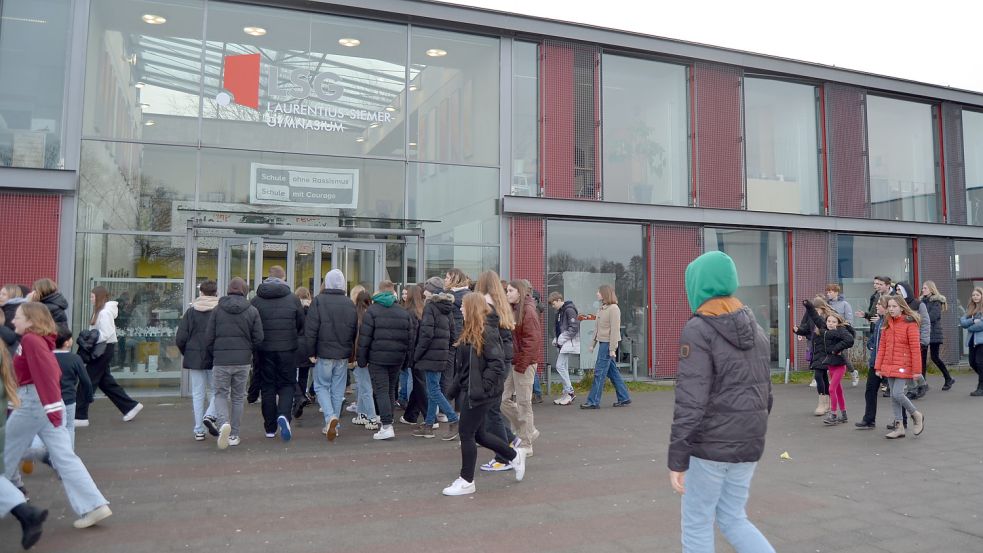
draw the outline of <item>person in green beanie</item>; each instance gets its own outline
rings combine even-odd
[[[671,487],[681,495],[682,547],[684,553],[714,552],[714,522],[738,553],[773,553],[774,549],[757,528],[748,520],[745,509],[752,477],[763,452],[768,418],[772,404],[768,338],[755,320],[752,311],[733,295],[739,285],[736,267],[732,259],[721,251],[703,254],[688,265],[685,274],[685,284],[689,306],[694,314],[686,324],[681,335],[673,421],[668,456]]]

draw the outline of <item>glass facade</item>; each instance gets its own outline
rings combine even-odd
[[[964,110],[962,114],[963,128],[963,140],[965,167],[967,223],[971,225],[983,225],[983,113]]]
[[[654,204],[687,205],[689,200],[688,189],[688,157],[687,72],[685,66],[613,55],[604,55],[602,60],[603,130],[603,199],[609,201]]]
[[[789,343],[788,304],[789,293],[786,236],[784,232],[713,228],[705,228],[704,233],[704,251],[722,251],[733,259],[737,267],[740,285],[734,295],[752,309],[758,323],[765,331],[771,344],[770,357],[773,368],[783,367],[786,359],[790,358],[788,347]]]
[[[574,303],[581,315],[596,314],[600,306],[596,293],[601,284],[614,285],[621,312],[622,340],[617,359],[619,368],[630,373],[637,368],[643,371],[648,367],[647,337],[648,313],[645,233],[642,226],[637,225],[549,220],[547,224],[546,254],[547,286],[543,298],[555,291]],[[581,322],[581,353],[579,357],[574,354],[572,366],[585,369],[594,367],[595,355],[587,351],[593,340],[594,322],[586,320]],[[548,348],[549,363],[553,363],[558,351],[551,344]],[[555,310],[549,307],[545,321],[555,321]],[[547,335],[552,341],[552,325],[547,323]]]
[[[27,168],[64,169],[62,145],[65,141],[63,114],[65,95],[65,78],[68,61],[72,4],[71,0],[5,0],[2,4],[2,19],[0,23],[0,165]]]
[[[842,234],[836,236],[836,252],[835,267],[836,281],[840,284],[844,298],[848,301],[855,311],[868,311],[870,297],[873,292],[873,280],[875,276],[882,276],[891,278],[893,282],[912,282],[912,253],[911,242],[908,238],[877,236],[863,236]],[[854,325],[857,330],[868,330],[868,322],[862,318],[855,318]],[[821,294],[823,290],[817,290],[816,294]]]
[[[762,78],[744,78],[747,206],[749,210],[809,214],[821,214],[821,196],[817,118],[817,95],[815,86]]]
[[[983,242],[975,241],[955,241],[954,269],[956,281],[957,298],[948,298],[949,308],[955,310],[956,319],[965,315],[974,288],[983,287]],[[967,356],[969,340],[968,334],[964,329],[959,332],[960,340],[959,349],[961,358]]]
[[[868,95],[867,102],[871,218],[926,222],[935,222],[939,220],[939,204],[937,198],[936,155],[936,138],[932,106],[928,104]]]
[[[511,194],[522,196],[539,196],[539,188],[539,113],[538,44],[524,42],[514,42],[512,61],[512,179]]]

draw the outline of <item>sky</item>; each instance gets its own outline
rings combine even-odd
[[[657,2],[637,0],[606,0],[602,2],[579,0],[456,0],[452,3],[623,30],[823,64],[983,93],[983,0],[892,1],[878,0],[825,0],[821,3],[799,0],[678,0]]]

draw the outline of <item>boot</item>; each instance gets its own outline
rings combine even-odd
[[[919,411],[915,411],[912,415],[913,427],[913,432],[915,436],[919,436],[923,432],[924,428],[924,418],[923,414]]]
[[[895,421],[895,427],[893,431],[884,436],[888,439],[896,439],[905,437],[905,429],[901,421]]]
[[[980,384],[976,390],[970,394],[970,395],[974,397],[978,397],[983,396],[983,384]]]
[[[817,407],[814,411],[814,416],[821,416],[825,414],[828,409],[829,403],[829,395],[819,395]]]
[[[40,539],[42,532],[42,525],[48,515],[48,511],[23,503],[12,509],[11,513],[17,518],[22,527],[22,547],[26,550],[31,548]]]

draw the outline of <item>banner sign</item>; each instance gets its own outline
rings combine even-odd
[[[355,169],[336,169],[272,165],[251,162],[250,171],[250,203],[288,206],[353,209],[357,207],[358,199],[358,183],[359,171]]]

